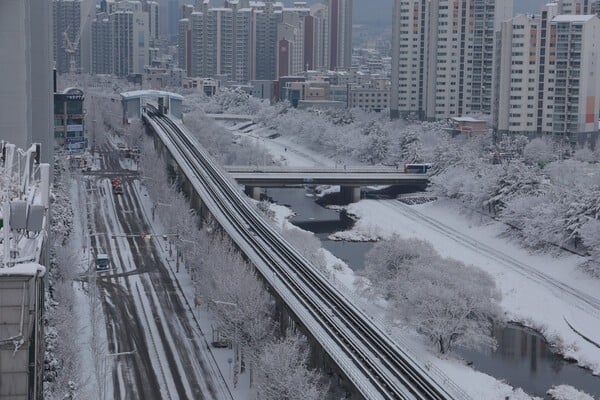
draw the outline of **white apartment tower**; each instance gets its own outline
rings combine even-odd
[[[219,76],[235,82],[247,82],[250,78],[250,68],[251,30],[252,10],[248,8],[237,8],[237,1],[232,8],[206,8],[204,12],[192,12],[190,20],[190,27],[191,31],[189,55],[190,61],[189,76],[198,77],[215,77]],[[180,59],[184,58],[180,50]]]
[[[499,111],[494,112],[495,125],[499,133],[515,132],[524,133],[535,133],[540,127],[538,120],[538,104],[543,104],[544,91],[540,91],[540,72],[541,18],[528,15],[520,15],[503,23],[501,28],[497,69],[498,73],[497,96],[497,102],[495,106]],[[540,118],[542,113],[540,107]]]
[[[573,141],[588,140],[597,133],[600,86],[597,71],[600,60],[600,20],[595,15],[560,14],[563,10],[592,11],[592,4],[565,1],[546,4],[539,15],[533,16],[520,15],[503,23],[498,42],[497,65],[498,84],[497,89],[497,103],[494,108],[494,126],[498,134],[521,134],[530,135],[549,134],[568,138]]]
[[[151,20],[148,13],[143,10],[142,2],[125,0],[116,2],[108,1],[104,2],[106,12],[97,14],[92,26],[92,73],[111,73],[121,77],[133,74],[142,74],[146,65],[150,63],[150,42],[151,38],[150,31]],[[111,69],[107,72],[107,68]]]
[[[562,136],[569,136],[572,140],[579,139],[587,139],[586,135],[598,132],[598,117],[600,89],[600,81],[598,75],[600,48],[600,20],[595,15],[559,15],[552,19],[551,30],[556,34],[556,46],[555,55],[550,52],[550,57],[555,56],[554,70],[550,72],[554,79],[554,88],[548,86],[543,131]]]
[[[432,120],[448,118],[473,113],[492,113],[495,43],[494,36],[502,21],[512,16],[512,0],[395,0],[393,16],[392,71],[392,93],[390,104],[392,117],[413,114],[422,119]]]

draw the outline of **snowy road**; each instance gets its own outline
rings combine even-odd
[[[112,270],[97,275],[106,321],[108,348],[106,355],[106,383],[113,393],[107,393],[106,398],[125,399],[211,399],[223,397],[215,384],[205,344],[199,338],[200,334],[192,319],[192,312],[172,280],[161,249],[157,247],[155,240],[144,240],[143,235],[152,232],[145,219],[131,172],[121,169],[117,153],[106,146],[101,153],[101,171],[90,174],[90,182],[95,188],[87,205],[93,209],[92,227],[92,246],[96,251],[109,253]],[[122,180],[124,192],[122,196],[112,195],[110,177],[118,177]]]

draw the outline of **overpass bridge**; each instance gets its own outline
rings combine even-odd
[[[306,168],[284,167],[248,167],[230,166],[225,168],[238,183],[245,186],[246,193],[255,199],[259,200],[261,188],[266,187],[286,187],[308,185],[340,185],[342,195],[347,202],[355,202],[360,200],[360,187],[374,185],[409,186],[424,190],[430,180],[426,173],[406,173],[395,168],[375,167],[345,168]]]

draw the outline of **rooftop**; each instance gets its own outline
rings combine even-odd
[[[597,16],[593,15],[559,15],[555,17],[554,17],[552,21],[553,22],[587,22]]]
[[[129,99],[137,97],[142,97],[146,96],[151,97],[158,97],[167,96],[173,98],[178,99],[183,101],[183,96],[175,93],[157,90],[138,90],[134,91],[130,91],[121,93],[120,94],[123,99]]]

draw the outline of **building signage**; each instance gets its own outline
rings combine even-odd
[[[67,125],[67,132],[79,132],[83,131],[83,125],[79,124],[77,125]]]
[[[82,101],[84,100],[84,96],[82,95],[69,94],[65,96],[66,100]]]
[[[79,137],[66,137],[65,139],[65,143],[80,143],[85,141],[85,137],[81,136]]]

